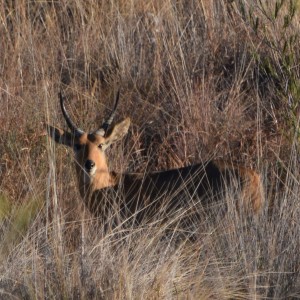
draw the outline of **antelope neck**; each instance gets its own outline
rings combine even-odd
[[[83,198],[89,194],[91,194],[95,191],[114,186],[117,182],[117,180],[114,172],[110,172],[106,169],[101,169],[96,171],[94,175],[90,177],[90,182],[85,182],[83,178],[84,174],[80,174],[82,175],[80,179],[80,193]]]
[[[93,190],[97,190],[109,187],[115,185],[115,177],[112,172],[110,172],[106,169],[99,169],[101,170],[97,170],[91,182],[92,188]]]

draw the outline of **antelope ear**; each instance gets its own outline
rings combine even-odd
[[[46,129],[46,133],[53,139],[58,143],[61,144],[71,147],[72,147],[74,142],[74,138],[72,134],[63,130],[60,129],[47,124],[45,124]]]
[[[119,123],[114,126],[109,132],[104,144],[104,150],[110,145],[115,142],[123,138],[127,133],[131,122],[130,118],[126,118],[126,119]]]

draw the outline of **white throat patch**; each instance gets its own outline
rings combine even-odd
[[[88,173],[85,169],[84,172],[84,176],[83,180],[85,184],[90,184],[93,180],[94,176],[96,172],[96,167],[92,168]]]

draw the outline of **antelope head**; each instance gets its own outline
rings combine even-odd
[[[81,196],[83,197],[88,190],[91,191],[104,188],[115,184],[113,175],[109,171],[105,153],[105,150],[113,143],[121,139],[128,131],[130,124],[130,119],[128,118],[110,128],[111,125],[114,118],[119,99],[119,91],[116,97],[114,108],[108,119],[104,121],[100,128],[94,131],[88,133],[75,126],[74,122],[71,119],[64,105],[64,97],[61,93],[59,94],[61,110],[68,126],[71,131],[67,131],[48,125],[47,126],[47,131],[49,136],[53,138],[56,142],[73,148],[75,155],[75,163]]]

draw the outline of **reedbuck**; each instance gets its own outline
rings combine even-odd
[[[204,206],[213,204],[225,195],[224,190],[231,185],[238,186],[239,195],[237,205],[238,209],[242,207],[255,214],[260,211],[263,199],[260,176],[255,172],[247,168],[235,166],[219,161],[211,161],[171,170],[143,174],[133,173],[117,173],[109,171],[105,150],[113,143],[124,137],[128,131],[130,124],[129,117],[116,125],[111,126],[119,99],[119,92],[117,95],[114,108],[109,118],[104,122],[100,128],[92,132],[87,133],[76,127],[65,108],[64,97],[60,92],[60,103],[62,112],[70,131],[69,132],[47,125],[48,134],[57,142],[73,148],[75,153],[75,163],[80,193],[86,205],[92,213],[105,219],[110,210],[117,209],[121,215],[134,218],[137,222],[151,218],[159,212],[166,216],[170,216],[170,211],[180,211],[188,202],[199,203]]]

